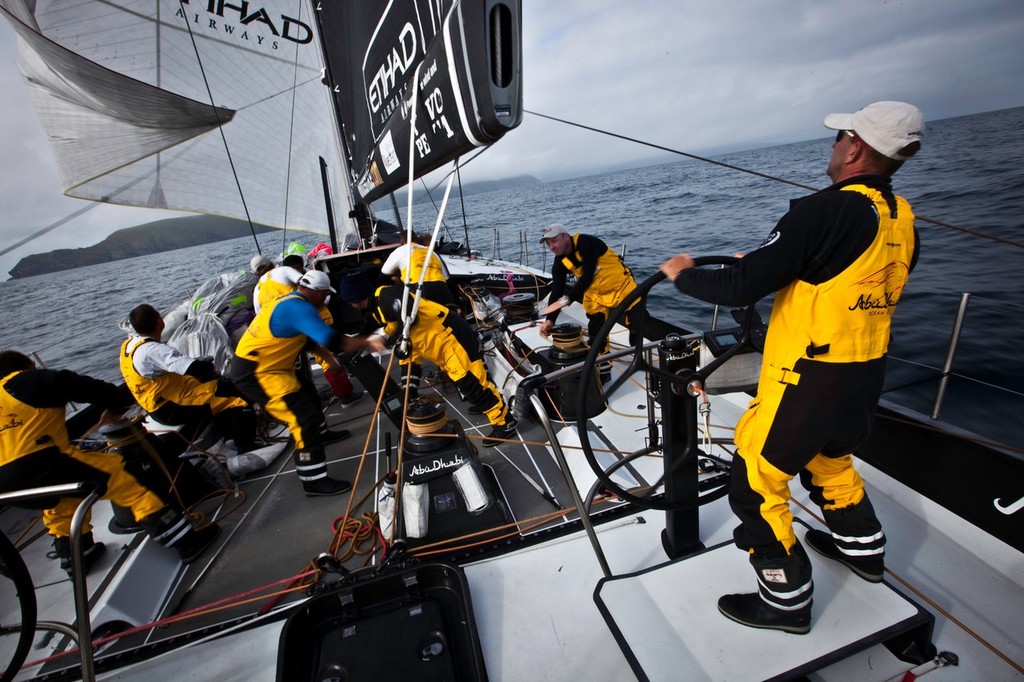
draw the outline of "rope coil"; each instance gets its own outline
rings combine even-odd
[[[584,351],[589,348],[583,340],[583,331],[581,326],[577,324],[567,323],[552,326],[550,333],[550,338],[552,346],[557,349],[567,353]]]

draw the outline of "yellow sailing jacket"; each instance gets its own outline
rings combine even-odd
[[[275,300],[295,290],[296,286],[291,284],[280,282],[270,277],[270,272],[263,274],[258,282],[259,286],[258,300],[261,310]]]
[[[629,268],[612,249],[608,248],[598,259],[593,281],[583,294],[582,305],[587,313],[599,313],[615,308],[637,285]],[[565,268],[578,279],[582,276],[583,270],[582,263],[578,263],[566,256],[560,259]],[[576,252],[580,232],[573,236],[573,253]]]
[[[0,466],[7,464],[23,456],[51,447],[56,447],[66,453],[71,447],[65,423],[65,407],[39,408],[24,403],[7,392],[3,386],[10,379],[20,373],[20,370],[0,379]]]
[[[275,337],[270,329],[270,318],[279,302],[289,297],[301,296],[297,292],[272,301],[261,309],[239,341],[235,351],[238,356],[256,363],[255,373],[283,372],[294,375],[294,362],[308,341],[308,337],[303,334],[298,334],[293,337]]]
[[[131,337],[122,344],[119,356],[119,363],[121,374],[136,400],[146,411],[152,412],[168,401],[185,405],[183,396],[192,390],[199,382],[194,377],[173,373],[166,373],[154,379],[144,377],[135,370],[133,359],[135,351],[145,343],[154,341],[153,339],[142,337]]]
[[[400,274],[403,282],[418,283],[426,261],[427,248],[413,245],[409,247],[408,263],[407,268],[400,269]],[[433,253],[429,262],[426,266],[426,274],[423,282],[446,282],[443,266],[437,253]]]
[[[259,281],[259,291],[258,300],[261,310],[275,300],[292,292],[296,291],[297,285],[283,283],[271,278],[269,272],[263,275]],[[333,316],[325,305],[324,307],[318,309],[319,316],[329,325],[333,325]]]
[[[788,285],[777,293],[771,315],[764,355],[761,378],[792,383],[799,381],[791,372],[798,359],[807,358],[830,363],[862,362],[882,357],[887,352],[892,314],[907,281],[915,245],[914,218],[910,205],[901,197],[895,197],[897,208],[894,217],[890,212],[882,193],[864,185],[847,185],[841,191],[857,191],[871,199],[879,216],[879,228],[875,239],[856,261],[835,277],[817,285],[798,280]]]
[[[133,362],[134,353],[145,343],[154,340],[142,337],[128,338],[122,345],[119,358],[120,370],[126,384],[141,407],[151,413],[168,402],[184,406],[208,405],[214,413],[234,407],[243,407],[248,404],[242,399],[235,397],[222,397],[216,395],[218,385],[216,380],[201,382],[195,377],[169,372],[152,379],[143,376],[136,371]]]

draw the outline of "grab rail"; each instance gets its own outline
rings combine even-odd
[[[0,504],[17,504],[50,497],[84,497],[73,515],[70,532],[70,537],[72,568],[72,582],[77,623],[78,643],[81,660],[83,682],[94,682],[95,678],[88,596],[82,547],[82,532],[89,510],[100,498],[104,485],[91,481],[57,485],[45,486],[0,494]]]
[[[552,450],[571,494],[581,522],[587,534],[603,573],[607,577],[611,577],[612,573],[606,557],[598,539],[597,534],[578,489],[567,460],[559,442],[552,423],[546,412],[542,402],[534,390],[529,393],[529,401],[548,437]]]
[[[962,334],[965,330],[968,307],[973,295],[967,291],[959,294],[959,303],[945,351],[944,363],[941,367],[899,357],[889,354],[887,362],[913,366],[932,371],[926,376],[921,376],[899,384],[888,386],[882,391],[884,395],[937,381],[935,393],[931,400],[930,419],[939,420],[948,399],[951,379],[956,378],[1003,392],[1018,398],[1024,398],[1024,393],[1005,386],[1001,386],[955,372],[953,368],[956,355]],[[711,329],[716,329],[721,308],[715,305],[712,315]],[[927,408],[922,407],[920,410],[923,414]],[[902,404],[897,399],[891,402]]]
[[[970,295],[970,293],[961,293],[961,299],[948,347],[940,381],[931,415],[932,419],[938,419],[945,395],[956,350],[962,331]]]

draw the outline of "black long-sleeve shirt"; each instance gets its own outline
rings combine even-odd
[[[69,403],[86,403],[93,406],[79,412],[67,422],[69,438],[75,439],[82,436],[85,430],[92,426],[104,408],[120,412],[135,404],[134,397],[125,385],[118,386],[67,370],[31,369],[13,376],[2,386],[10,395],[27,405],[38,408],[63,408]]]
[[[563,257],[556,257],[552,267],[552,287],[549,300],[556,301],[566,295],[570,301],[581,302],[584,294],[592,283],[596,272],[598,260],[608,249],[606,243],[598,237],[581,233],[577,239],[574,248],[565,257],[582,267],[581,275],[573,286],[566,291],[566,279],[568,271],[563,262]],[[547,319],[553,320],[557,317],[559,310],[547,315]]]
[[[94,404],[107,409],[122,410],[134,404],[134,399],[126,387],[115,385],[67,370],[34,369],[20,373],[8,380],[4,385],[5,390],[11,395],[27,405],[40,408],[63,407],[70,402]]]
[[[873,202],[862,193],[838,190],[850,184],[862,184],[878,190],[886,197],[892,197],[891,177],[878,175],[866,175],[847,179],[809,196],[792,201],[790,208],[761,245],[732,265],[721,269],[689,268],[681,272],[674,283],[678,290],[701,300],[725,306],[745,306],[781,289],[797,279],[818,285],[833,278],[852,264],[872,243],[877,233],[878,221]],[[915,247],[910,267],[912,271],[919,254],[919,244],[915,230]]]

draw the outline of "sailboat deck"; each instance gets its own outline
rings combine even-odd
[[[631,679],[637,664],[650,679],[678,679],[674,672],[685,669],[687,679],[760,679],[825,665],[807,676],[815,680],[888,679],[912,668],[860,632],[887,632],[919,617],[903,595],[927,600],[938,615],[934,640],[939,649],[960,654],[960,667],[937,670],[931,679],[1011,679],[1024,652],[1016,632],[1016,615],[1024,601],[1024,562],[1020,554],[928,500],[912,494],[871,466],[860,467],[890,539],[887,586],[867,585],[830,561],[812,554],[817,587],[812,634],[804,637],[742,627],[717,615],[717,595],[755,588],[746,558],[729,543],[735,521],[724,498],[700,508],[700,538],[711,551],[670,563],[662,549],[663,512],[634,510],[612,501],[595,533],[614,577],[599,589],[611,623],[606,623],[594,595],[604,575],[588,538],[575,521],[568,484],[555,463],[544,429],[532,419],[521,422],[518,441],[491,448],[478,447],[490,427],[442,383],[421,392],[446,398],[450,417],[458,419],[500,488],[499,505],[509,516],[508,539],[476,548],[468,538],[426,560],[456,560],[465,571],[483,657],[490,680]],[[109,604],[144,601],[102,575],[124,563],[147,561],[147,585],[158,612],[139,618],[142,623],[199,609],[199,613],[143,631],[100,651],[102,657],[116,652],[144,644],[156,658],[110,674],[98,662],[99,680],[172,679],[200,669],[205,679],[275,679],[286,605],[305,599],[308,593],[291,585],[332,545],[332,523],[347,513],[355,520],[374,509],[374,488],[386,469],[385,445],[388,435],[397,450],[398,431],[386,421],[369,430],[374,403],[369,396],[346,408],[330,404],[325,414],[331,427],[351,429],[353,437],[327,446],[330,475],[358,482],[352,499],[362,503],[349,510],[349,495],[311,499],[302,493],[288,450],[263,471],[237,483],[245,501],[229,496],[215,517],[223,530],[214,547],[186,569],[141,536],[113,536],[106,531],[106,503],[96,506],[95,534],[111,548],[91,580],[94,624],[117,611]],[[644,444],[646,407],[628,392],[588,426],[601,439],[636,449]],[[70,586],[54,562],[35,557],[48,573],[36,575],[42,618],[71,621]],[[575,423],[554,424],[577,487],[584,495],[596,480],[579,453]],[[39,631],[30,661],[68,647],[64,638]],[[732,424],[743,408],[742,400],[717,401],[714,423]],[[820,528],[805,493],[794,486],[795,515],[803,523]],[[624,482],[652,480],[662,463],[640,460]],[[76,653],[24,672],[19,680],[78,663]],[[348,556],[344,564],[350,570],[380,563],[380,552]],[[562,514],[526,480],[528,475],[568,510]],[[266,617],[227,629],[233,621],[266,610]],[[865,653],[834,662],[835,652],[849,653],[867,647]],[[967,622],[973,637],[943,612]],[[325,584],[338,580],[336,575],[324,574]],[[361,455],[369,431],[368,457]]]

